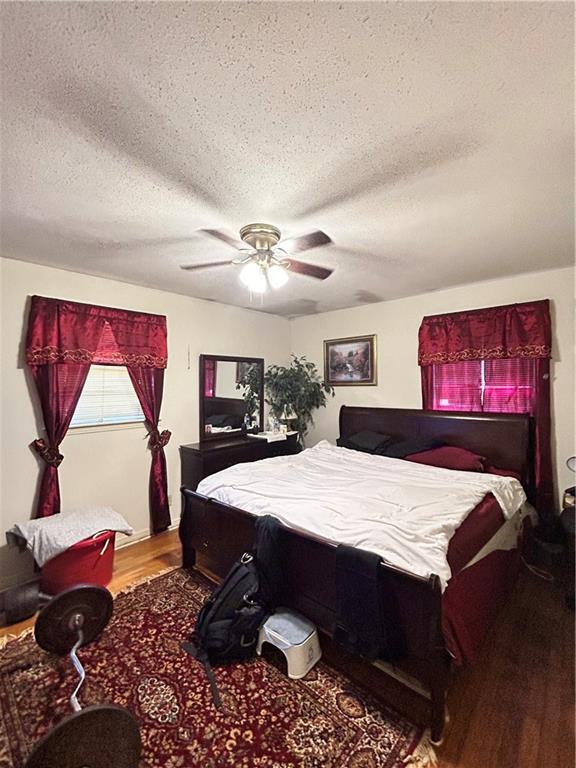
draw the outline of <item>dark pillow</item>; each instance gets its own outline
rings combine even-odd
[[[450,446],[445,446],[423,452],[407,455],[405,460],[437,467],[463,471],[484,472],[486,462],[485,458],[466,449],[460,447]]]
[[[340,438],[336,441],[339,446],[370,453],[374,453],[378,448],[387,444],[393,439],[391,436],[371,431],[362,431],[352,435],[347,438]]]
[[[206,418],[206,423],[216,427],[222,427],[226,425],[226,422],[229,417],[227,414],[215,414],[210,416]]]
[[[502,476],[514,478],[521,482],[521,475],[517,472],[513,470],[502,469],[489,464],[485,470],[486,473]]]
[[[243,420],[241,416],[236,414],[215,414],[206,418],[206,423],[207,423],[215,427],[223,427],[238,428],[242,426]]]
[[[386,456],[392,458],[403,458],[408,455],[418,453],[444,445],[441,441],[428,438],[415,437],[388,443],[387,445],[382,446],[375,451],[376,454]]]

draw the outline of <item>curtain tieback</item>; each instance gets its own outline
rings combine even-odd
[[[171,432],[168,430],[164,430],[160,433],[157,429],[149,433],[149,441],[148,446],[153,452],[157,452],[162,450],[168,443],[171,437]]]
[[[37,439],[32,442],[31,446],[44,460],[47,464],[56,468],[60,465],[64,457],[58,450],[58,448],[47,445],[44,439]]]

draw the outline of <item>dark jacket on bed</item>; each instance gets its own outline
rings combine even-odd
[[[380,556],[357,548],[341,544],[336,549],[336,622],[334,640],[350,653],[359,655],[368,660],[382,659],[387,660],[399,659],[403,654],[404,640],[399,621],[396,599],[390,587],[391,575],[382,569]]]

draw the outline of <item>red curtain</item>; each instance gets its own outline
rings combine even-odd
[[[480,406],[469,409],[497,412],[529,413],[533,416],[535,429],[535,505],[544,520],[550,520],[555,511],[552,474],[550,396],[551,323],[548,299],[535,302],[516,304],[423,318],[419,333],[419,363],[421,367],[423,404],[424,409],[441,409],[445,406],[440,401],[449,401],[455,380],[461,380],[463,403],[474,406],[468,387],[475,365],[482,369],[483,380],[481,386]],[[444,404],[449,410],[457,409]]]
[[[59,451],[59,447],[68,429],[90,368],[90,364],[70,362],[66,364],[32,366],[31,371],[39,396],[47,438],[34,440],[32,446],[46,463],[42,476],[36,516],[41,517],[49,516],[60,511],[60,495],[58,477],[58,467],[64,457]]]
[[[204,359],[204,397],[210,398],[215,397],[216,389],[216,360]]]
[[[534,302],[517,304],[425,317],[419,329],[419,365],[445,364],[472,360],[506,358],[549,358],[551,354],[551,325],[548,299]]]
[[[63,458],[58,449],[66,433],[92,363],[127,366],[141,404],[148,425],[152,455],[150,482],[150,507],[153,531],[164,530],[170,523],[167,493],[166,463],[163,448],[170,438],[170,431],[158,432],[158,422],[162,397],[163,374],[167,363],[167,340],[166,317],[37,296],[32,296],[26,343],[26,358],[36,385],[41,403],[48,442],[42,439],[35,440],[32,445],[47,463],[42,480],[37,511],[37,516],[47,516],[61,511],[57,468]]]
[[[149,491],[150,509],[155,511],[152,515],[152,523],[153,531],[157,533],[167,529],[171,522],[168,501],[167,474],[164,447],[169,441],[171,433],[167,430],[159,432],[158,426],[163,390],[163,369],[129,366],[128,371],[149,428],[149,447],[152,453],[152,460],[149,485]]]
[[[26,359],[29,366],[36,365],[75,362],[165,368],[167,364],[167,341],[166,318],[162,316],[41,297],[32,296],[26,347]]]
[[[552,520],[556,510],[552,469],[551,436],[550,381],[550,359],[536,359],[535,364],[535,395],[532,415],[535,423],[535,480],[536,502],[537,509],[546,520]]]

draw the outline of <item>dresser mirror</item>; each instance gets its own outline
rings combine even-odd
[[[211,440],[241,435],[245,431],[257,432],[262,429],[264,396],[263,385],[264,360],[260,358],[208,355],[200,355],[200,441]]]

